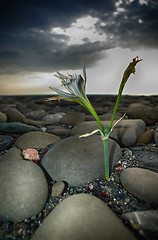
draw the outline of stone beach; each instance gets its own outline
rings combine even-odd
[[[115,122],[125,113],[125,117],[116,125],[110,135],[108,146],[110,173],[109,181],[105,180],[104,154],[102,141],[99,132],[86,138],[79,138],[81,134],[89,133],[99,128],[94,118],[81,106],[74,102],[62,101],[45,101],[48,96],[7,96],[0,98],[0,217],[0,239],[5,240],[22,239],[27,240],[32,239],[49,239],[102,239],[115,240],[133,239],[144,240],[148,239],[153,240],[158,239],[158,96],[122,96],[116,116]],[[116,99],[114,95],[90,95],[89,99],[106,129],[110,120]]]

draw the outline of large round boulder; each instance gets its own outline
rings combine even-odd
[[[135,240],[135,238],[123,224],[121,221],[104,202],[96,197],[89,194],[78,194],[73,196],[69,197],[59,204],[49,215],[42,224],[37,230],[31,239],[32,240],[50,240],[54,239],[75,240],[111,240]]]
[[[40,167],[35,164],[35,163],[28,161],[15,160],[15,161],[0,162],[0,221],[8,221],[17,222],[33,216],[41,212],[46,202],[48,195],[48,187],[46,179],[44,174]]]
[[[78,138],[77,136],[69,137],[57,143],[46,153],[41,162],[43,166],[54,180],[61,181],[65,181],[72,185],[81,185],[93,180],[97,178],[105,178],[105,171],[104,150],[103,143],[100,136],[95,135],[84,138]],[[113,166],[121,159],[122,153],[121,149],[117,143],[109,138],[108,142],[109,162],[110,169],[112,170]]]

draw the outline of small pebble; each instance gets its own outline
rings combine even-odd
[[[39,160],[39,158],[38,151],[35,149],[25,149],[27,150],[23,150],[23,153],[24,159],[32,161],[35,161],[36,164]]]
[[[51,197],[59,196],[63,193],[65,186],[64,182],[58,182],[56,183],[52,186]]]

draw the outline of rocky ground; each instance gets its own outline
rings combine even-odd
[[[126,116],[116,126],[111,134],[108,147],[109,151],[110,180],[106,181],[104,177],[104,155],[102,142],[99,133],[85,138],[77,138],[82,134],[89,133],[98,128],[94,118],[81,106],[75,103],[66,101],[56,102],[45,102],[46,96],[40,96],[26,97],[21,96],[17,97],[0,97],[0,187],[1,191],[0,198],[0,239],[4,240],[9,239],[95,239],[140,239],[144,240],[149,239],[154,240],[158,239],[158,96],[123,96],[116,115],[116,121],[126,112]],[[102,96],[88,96],[91,102],[103,123],[106,129],[107,128],[116,100],[116,96],[106,95]]]

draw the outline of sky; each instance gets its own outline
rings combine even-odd
[[[82,0],[78,1],[70,0],[13,0],[6,0],[1,2],[0,9],[0,95],[14,95],[55,94],[49,88],[49,86],[62,89],[59,79],[54,76],[57,70],[64,74],[82,74],[82,59],[84,58],[87,71],[87,94],[117,94],[120,82],[124,71],[133,58],[138,56],[144,60],[136,65],[136,74],[131,76],[126,85],[124,90],[124,94],[137,95],[149,95],[158,94],[158,79],[157,75],[158,53],[158,0]]]

